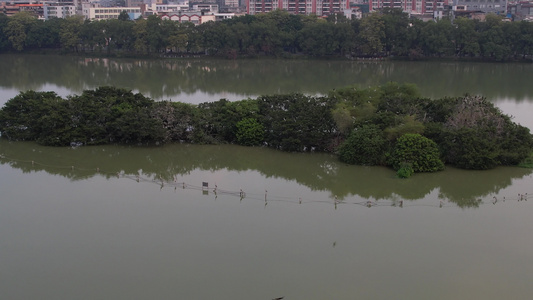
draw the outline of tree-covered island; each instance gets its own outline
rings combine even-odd
[[[363,89],[352,87],[333,90],[324,96],[312,96],[300,94],[272,95],[232,102],[223,99],[197,105],[166,101],[155,101],[140,94],[114,87],[104,87],[63,98],[52,92],[26,91],[9,100],[0,111],[0,131],[2,138],[17,141],[32,141],[51,146],[76,146],[114,143],[138,145],[158,145],[174,142],[208,144],[233,143],[248,146],[263,146],[285,151],[316,151],[336,153],[341,161],[351,164],[391,166],[402,177],[408,177],[414,172],[430,172],[442,170],[446,164],[468,169],[489,169],[501,165],[516,165],[530,158],[533,148],[533,138],[528,128],[518,125],[482,96],[469,95],[453,98],[431,99],[421,97],[414,85],[389,83],[382,86]]]

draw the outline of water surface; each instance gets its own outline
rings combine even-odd
[[[329,155],[290,154],[270,150],[229,146],[170,145],[156,148],[135,148],[116,146],[69,148],[49,148],[30,143],[12,143],[1,141],[0,188],[2,195],[0,202],[0,266],[0,288],[6,299],[56,299],[60,298],[103,299],[271,299],[282,295],[287,299],[464,299],[527,299],[533,291],[529,281],[533,266],[533,242],[529,237],[533,199],[518,201],[517,193],[531,192],[531,170],[516,168],[499,168],[491,171],[475,172],[453,169],[434,174],[419,174],[407,180],[396,179],[390,169],[346,166]],[[210,186],[202,191],[202,182]]]
[[[507,167],[486,171],[465,171],[449,167],[443,172],[416,175],[406,180],[398,179],[390,168],[346,166],[329,154],[285,153],[259,148],[173,144],[160,147],[101,146],[73,148],[42,147],[33,143],[0,141],[0,290],[4,299],[268,299],[284,296],[285,300],[358,299],[529,299],[533,293],[533,242],[530,231],[533,226],[532,170]],[[484,95],[518,122],[532,129],[533,89],[530,82],[533,64],[491,64],[440,62],[390,62],[368,63],[339,61],[225,60],[153,60],[85,58],[64,56],[0,55],[0,105],[25,89],[55,91],[64,97],[103,85],[113,85],[138,91],[156,99],[196,103],[226,99],[237,100],[264,94],[298,92],[317,95],[347,85],[372,86],[389,81],[416,83],[426,97],[458,96],[466,92]]]

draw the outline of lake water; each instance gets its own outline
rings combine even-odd
[[[533,272],[533,206],[532,169],[500,168],[488,171],[468,171],[451,168],[435,174],[418,174],[407,180],[396,179],[392,170],[378,167],[346,166],[329,154],[293,154],[258,148],[172,144],[162,147],[103,146],[72,148],[43,147],[33,143],[0,141],[0,298],[16,299],[271,299],[283,296],[287,299],[531,299],[533,287],[530,283]],[[369,86],[388,81],[415,82],[425,96],[460,95],[465,92],[484,94],[518,122],[532,128],[533,87],[529,82],[533,65],[383,62],[379,63],[279,61],[238,61],[118,60],[60,57],[0,55],[0,100],[2,104],[21,90],[53,90],[64,96],[105,84],[134,89],[158,99],[197,103],[227,98],[233,100],[279,92],[324,93],[331,89],[351,84]]]

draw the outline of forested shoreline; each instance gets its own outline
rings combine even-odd
[[[216,144],[231,143],[246,146],[262,146],[290,152],[316,151],[335,153],[341,161],[349,164],[390,166],[398,171],[400,176],[407,177],[414,172],[430,172],[442,170],[448,164],[467,169],[490,169],[500,165],[517,165],[528,159],[533,149],[533,138],[528,128],[518,125],[483,97],[467,95],[462,97],[435,99],[422,98],[414,85],[389,83],[382,86],[364,89],[350,87],[333,90],[325,96],[309,96],[301,94],[271,95],[231,102],[224,99],[197,105],[167,101],[156,101],[128,90],[111,87],[102,87],[64,98],[52,92],[26,91],[9,100],[0,111],[0,131],[2,138],[17,141],[36,141],[40,144],[51,146],[76,146],[106,144],[157,145],[175,142],[203,144]]]
[[[26,13],[20,13],[10,18],[0,13],[0,52],[34,52],[113,56],[179,56],[202,55],[231,58],[244,57],[314,57],[361,58],[394,57],[411,59],[448,58],[502,61],[532,59],[533,51],[533,22],[505,22],[497,15],[487,15],[485,22],[458,17],[452,22],[447,19],[426,22],[413,18],[400,10],[386,9],[380,12],[372,13],[361,19],[349,20],[342,16],[331,16],[325,19],[314,16],[295,15],[280,11],[257,15],[246,15],[218,22],[209,22],[196,26],[191,23],[180,23],[151,16],[146,19],[129,20],[126,13],[117,19],[89,21],[77,16],[64,19],[56,18],[45,21],[39,20]]]

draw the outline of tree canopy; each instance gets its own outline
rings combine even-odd
[[[452,22],[448,19],[424,22],[414,18],[398,9],[385,9],[381,11],[367,14],[361,19],[350,20],[338,17],[320,18],[316,16],[295,15],[279,10],[263,14],[241,16],[218,22],[209,22],[198,25],[165,20],[153,15],[145,19],[131,20],[124,12],[116,19],[85,21],[76,16],[63,19],[54,18],[46,21],[39,20],[27,13],[19,13],[12,17],[0,16],[0,51],[33,51],[43,49],[55,49],[66,53],[75,52],[130,56],[186,54],[221,56],[229,58],[265,56],[282,57],[296,55],[304,55],[310,57],[401,57],[413,59],[438,57],[473,58],[495,61],[522,59],[533,55],[533,22],[503,22],[500,16],[488,14],[485,22],[459,17]]]

